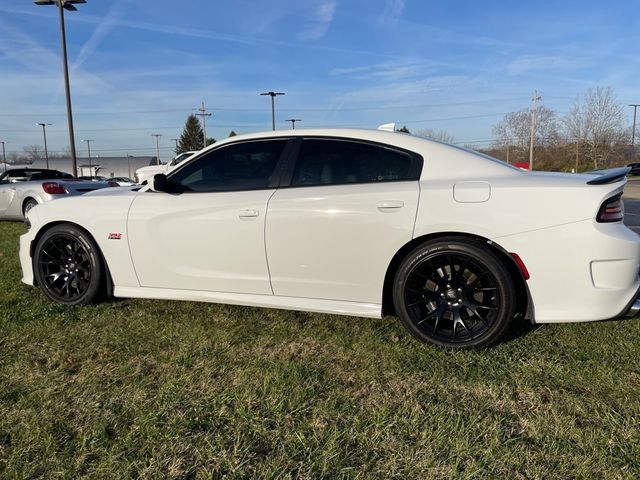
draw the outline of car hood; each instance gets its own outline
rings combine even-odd
[[[92,196],[118,196],[135,195],[140,188],[140,185],[134,185],[130,186],[126,186],[103,188],[99,189],[89,192],[84,195],[85,197]]]

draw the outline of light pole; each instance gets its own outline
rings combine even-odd
[[[92,179],[93,175],[92,167],[91,156],[90,143],[94,141],[95,140],[86,139],[84,140],[82,140],[82,141],[87,143],[88,155],[89,162],[90,176]]]
[[[157,165],[160,165],[160,161],[159,144],[159,138],[163,135],[161,134],[153,134],[151,135],[155,140],[156,145],[157,161]]]
[[[632,140],[631,144],[633,150],[634,147],[635,138],[636,122],[636,115],[637,109],[640,105],[640,104],[630,104],[629,106],[633,107],[634,109],[634,116],[632,132]]]
[[[53,124],[45,123],[38,123],[34,124],[37,126],[41,126],[43,130],[44,144],[45,153],[46,165],[46,169],[49,169],[49,162],[47,145],[46,132],[46,126],[50,126]]]
[[[178,143],[179,139],[174,138],[170,140],[175,142],[175,153],[177,156],[178,147]]]
[[[4,165],[4,169],[5,173],[7,171],[6,154],[5,149],[5,145],[6,141],[0,141],[1,144],[2,142],[3,161]]]
[[[275,130],[275,97],[284,95],[286,94],[282,92],[278,92],[271,91],[267,92],[260,93],[260,95],[265,96],[270,96],[271,98],[272,122],[272,130],[276,131]]]
[[[64,16],[64,10],[73,11],[77,10],[74,4],[84,4],[87,0],[34,0],[35,5],[57,5],[59,13],[61,37],[62,54],[63,60],[63,67],[65,86],[66,102],[68,126],[69,133],[70,149],[73,171],[73,177],[77,176],[77,164],[72,114],[70,86],[69,79],[66,40]]]
[[[291,122],[292,124],[292,129],[295,129],[295,123],[302,121],[299,119],[287,119],[286,122]]]

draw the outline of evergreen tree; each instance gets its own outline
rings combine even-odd
[[[233,130],[231,130],[229,134],[229,137],[233,137],[237,135],[235,131]]]
[[[405,126],[403,126],[403,127],[397,130],[397,132],[407,133],[408,134],[410,133],[409,129]]]
[[[176,155],[187,151],[196,151],[203,148],[203,137],[204,133],[199,121],[195,115],[191,113],[186,120],[184,129],[179,140],[177,149],[176,150]],[[214,141],[213,139],[207,139]]]

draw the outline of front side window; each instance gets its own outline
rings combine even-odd
[[[182,168],[170,176],[169,180],[177,191],[207,192],[262,189],[269,188],[279,159],[287,143],[288,139],[279,139],[238,143],[213,150]]]
[[[386,181],[414,180],[418,178],[415,174],[411,156],[405,153],[378,145],[351,141],[327,139],[304,139],[292,178],[291,186],[333,185],[355,183],[366,183]]]

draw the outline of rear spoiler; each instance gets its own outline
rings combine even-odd
[[[587,182],[588,185],[600,185],[614,183],[624,178],[631,169],[630,167],[621,167],[596,171],[584,172],[590,174],[595,174],[599,176],[592,179]]]

